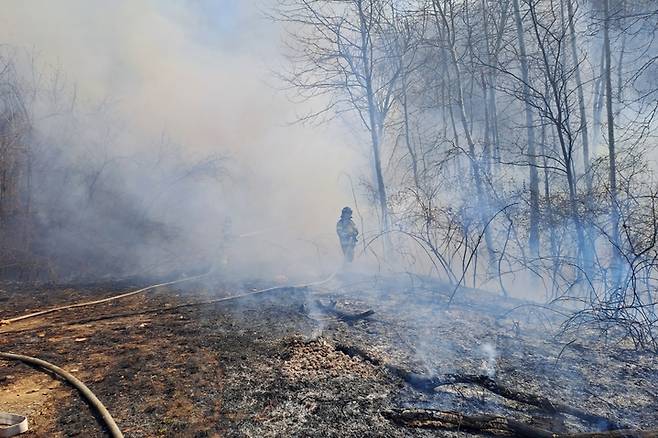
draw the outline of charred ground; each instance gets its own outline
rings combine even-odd
[[[581,334],[578,338],[559,336],[559,317],[523,303],[476,291],[462,291],[452,305],[446,307],[448,288],[412,286],[407,280],[352,276],[309,289],[281,289],[255,297],[215,304],[167,309],[185,303],[200,302],[261,288],[261,284],[223,284],[215,280],[162,288],[108,304],[62,312],[0,328],[0,350],[34,356],[55,363],[81,378],[107,406],[126,436],[437,436],[473,436],[468,432],[407,427],[391,420],[388,414],[402,408],[422,408],[504,416],[558,432],[594,431],[598,427],[571,416],[553,413],[500,397],[477,386],[465,384],[443,385],[432,393],[416,390],[389,369],[389,365],[428,376],[452,374],[489,375],[504,386],[566,404],[634,428],[653,429],[658,423],[658,366],[655,354],[638,352],[628,346]],[[104,436],[104,432],[76,391],[48,375],[18,363],[0,362],[0,409],[28,415],[32,430],[25,436]],[[0,319],[41,308],[118,294],[141,284],[124,283],[32,287],[4,282]],[[317,301],[352,315],[372,308],[375,314],[366,319],[345,322],[317,309]],[[144,314],[134,313],[151,309],[163,309]]]

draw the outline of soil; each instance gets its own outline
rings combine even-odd
[[[591,333],[563,333],[557,314],[481,291],[463,290],[448,307],[449,288],[425,287],[398,279],[351,275],[308,289],[281,289],[252,297],[220,303],[169,309],[175,306],[245,293],[267,285],[262,282],[235,284],[216,278],[165,287],[109,303],[59,312],[0,327],[0,351],[35,356],[64,368],[86,383],[106,406],[127,437],[392,436],[477,436],[464,432],[407,428],[389,421],[382,414],[392,409],[412,407],[506,416],[555,431],[593,431],[597,428],[567,415],[551,415],[469,385],[443,385],[430,395],[415,391],[387,370],[386,363],[427,375],[451,373],[487,374],[503,385],[552,399],[636,428],[658,429],[658,360],[655,353],[637,351],[625,343],[612,343]],[[108,434],[76,391],[47,373],[16,362],[0,361],[0,410],[28,416],[31,430],[24,437],[102,437]],[[112,283],[37,287],[16,283],[0,283],[0,319],[55,306],[110,296],[144,286],[143,280]],[[321,312],[314,304],[318,300],[351,314],[373,309],[374,316],[349,324]],[[346,354],[337,346],[355,346],[377,361]],[[140,315],[137,311],[163,309]]]

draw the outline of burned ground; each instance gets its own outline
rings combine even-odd
[[[488,375],[507,387],[548,398],[635,428],[649,429],[658,427],[658,363],[654,354],[635,351],[625,344],[616,344],[582,333],[576,338],[558,335],[560,321],[553,313],[478,291],[461,291],[451,306],[446,306],[448,290],[414,287],[402,281],[349,277],[307,289],[283,289],[246,299],[166,310],[177,305],[244,293],[255,285],[223,284],[217,280],[187,284],[184,288],[166,287],[106,304],[57,313],[0,327],[0,351],[24,354],[50,361],[77,375],[106,405],[127,436],[473,436],[465,432],[408,428],[388,420],[385,413],[397,408],[428,408],[472,414],[484,413],[505,416],[558,432],[596,430],[595,425],[505,399],[471,384],[444,385],[432,393],[417,391],[389,370],[387,364],[430,376],[454,373]],[[24,436],[106,436],[93,414],[72,388],[44,373],[18,363],[0,362],[0,410],[28,415],[32,430]],[[141,285],[124,283],[32,288],[10,283],[3,284],[0,319],[56,305],[110,296]],[[371,308],[376,313],[364,320],[345,322],[317,309],[317,299],[351,315]],[[166,309],[158,312],[134,314],[147,309]]]

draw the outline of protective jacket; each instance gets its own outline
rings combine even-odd
[[[337,234],[346,260],[350,262],[353,260],[355,247],[357,242],[358,230],[353,221],[349,218],[341,218],[337,223],[336,228]]]

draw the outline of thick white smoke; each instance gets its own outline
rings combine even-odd
[[[353,172],[364,161],[338,123],[321,127],[289,124],[303,108],[289,101],[271,72],[285,62],[280,52],[281,29],[260,12],[269,5],[234,1],[143,1],[121,0],[110,2],[75,0],[58,1],[7,1],[0,22],[0,41],[19,53],[19,72],[50,98],[36,100],[33,106],[37,143],[34,152],[58,157],[51,167],[70,165],[80,175],[77,186],[58,184],[61,179],[41,177],[44,188],[36,198],[44,203],[53,198],[63,199],[58,211],[78,217],[84,203],[90,233],[106,233],[107,250],[121,252],[120,235],[135,240],[144,236],[130,235],[131,221],[115,220],[126,205],[82,200],[101,198],[105,187],[126,195],[121,201],[146,215],[145,219],[172,225],[177,235],[183,235],[186,248],[166,248],[173,259],[195,253],[212,258],[221,249],[223,223],[228,219],[235,234],[257,233],[235,242],[237,260],[276,260],[288,267],[292,259],[317,267],[318,256],[326,266],[339,259],[333,228],[341,207],[352,202],[351,190],[342,174]],[[48,239],[60,247],[86,245],[70,230],[54,229]],[[160,248],[153,248],[157,239],[151,235],[138,255],[142,264],[157,263]],[[98,192],[89,192],[90,180],[97,184]],[[50,192],[54,184],[68,193]],[[41,172],[52,171],[45,162]],[[46,224],[56,219],[45,217]]]

